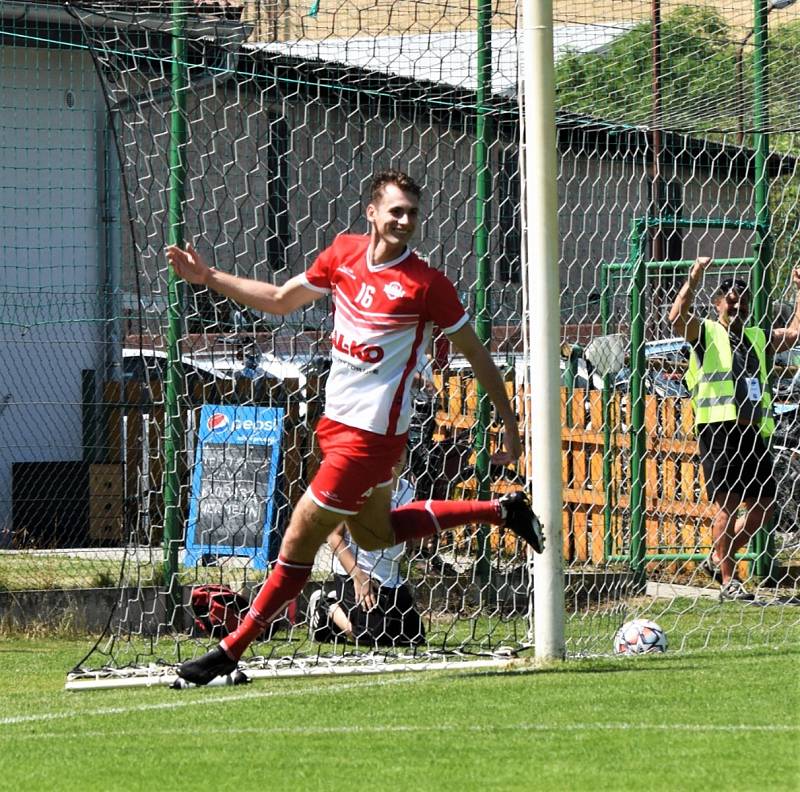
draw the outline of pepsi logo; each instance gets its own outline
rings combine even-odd
[[[227,427],[229,420],[227,416],[221,413],[213,413],[207,420],[207,431],[219,431]]]

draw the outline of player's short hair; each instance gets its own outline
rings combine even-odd
[[[712,298],[715,302],[726,295],[729,291],[733,290],[737,292],[739,296],[749,298],[749,288],[747,282],[740,278],[729,277],[722,280],[714,293]]]
[[[414,179],[404,172],[392,169],[387,169],[375,173],[371,181],[369,195],[370,202],[376,202],[381,198],[387,185],[394,184],[402,190],[411,194],[419,199],[422,191],[420,186]]]

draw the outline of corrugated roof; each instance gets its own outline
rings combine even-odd
[[[316,60],[419,81],[444,84],[467,90],[476,90],[478,73],[477,33],[473,31],[450,31],[416,35],[403,35],[374,37],[332,38],[319,41],[303,40],[249,44],[248,48],[306,60]],[[598,52],[635,26],[634,22],[600,24],[563,25],[554,27],[554,54],[557,59],[568,52]],[[494,30],[492,34],[492,93],[511,95],[516,94],[519,38],[516,30]]]

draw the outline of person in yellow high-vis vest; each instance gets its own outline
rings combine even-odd
[[[774,427],[769,381],[769,355],[797,345],[800,334],[800,267],[793,270],[792,279],[798,290],[793,318],[788,326],[766,333],[759,327],[747,325],[750,292],[744,280],[729,278],[721,281],[711,299],[717,318],[700,319],[693,312],[694,294],[712,260],[701,256],[693,265],[670,310],[669,318],[675,331],[689,341],[692,348],[686,382],[692,394],[698,441],[708,497],[716,509],[712,523],[713,547],[701,567],[721,584],[720,599],[754,600],[735,573],[735,555],[771,516],[775,505],[776,485],[768,443]]]

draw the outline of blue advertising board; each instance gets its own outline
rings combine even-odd
[[[251,556],[255,569],[265,569],[268,563],[269,535],[274,518],[274,497],[278,472],[284,413],[282,408],[204,405],[201,410],[185,548],[185,565],[194,565],[221,556]]]

